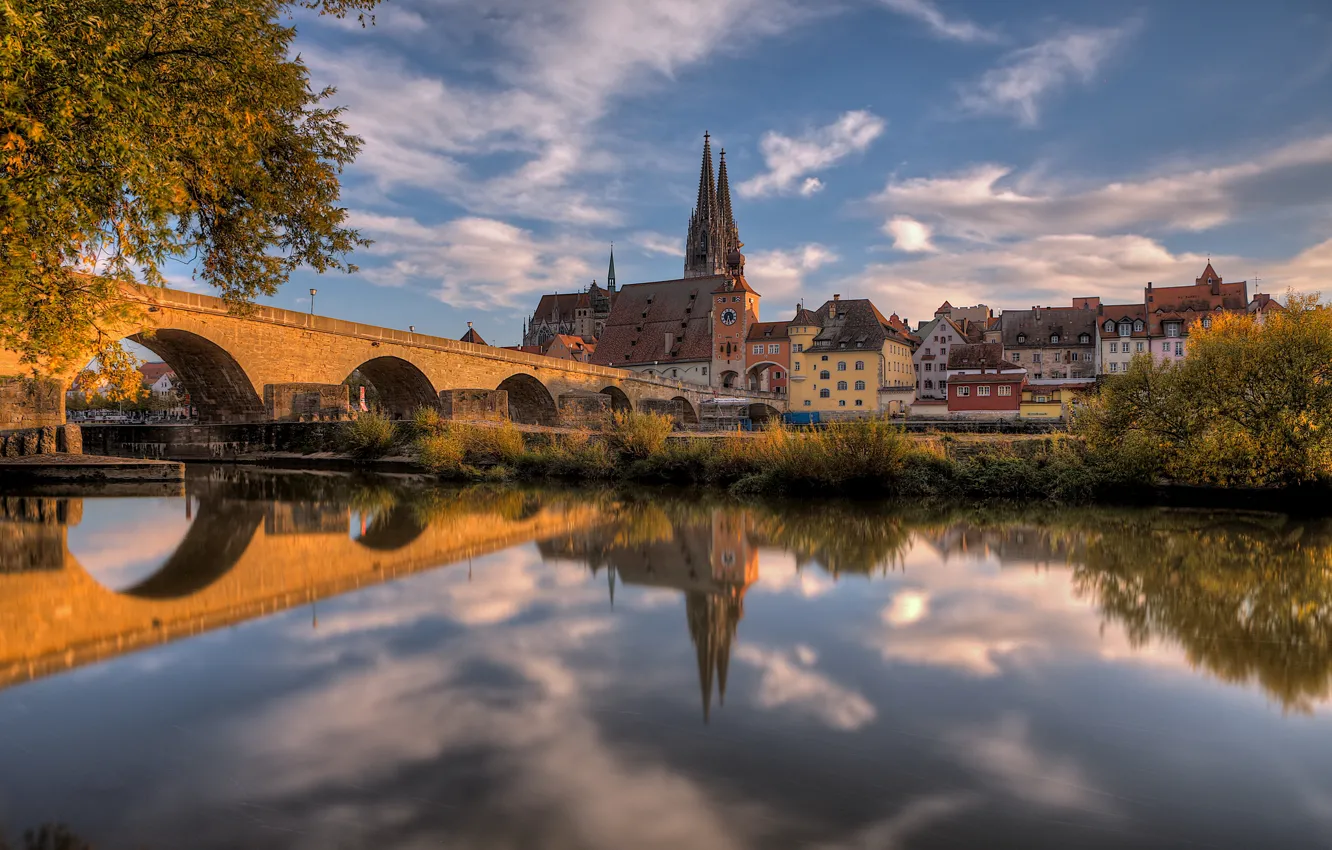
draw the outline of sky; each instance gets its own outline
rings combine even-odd
[[[270,304],[307,311],[313,286],[319,314],[457,338],[470,320],[491,345],[515,345],[540,295],[603,282],[612,241],[619,284],[679,278],[686,225],[695,200],[703,132],[726,151],[748,280],[761,295],[763,320],[789,319],[798,300],[868,297],[884,312],[925,321],[942,301],[1005,308],[1068,304],[1073,295],[1099,295],[1108,302],[1140,300],[1142,286],[1192,283],[1209,257],[1220,275],[1272,294],[1316,289],[1332,276],[1332,5],[1325,1],[1124,3],[1011,0],[386,0],[371,26],[299,15],[296,47],[317,86],[330,85],[364,148],[342,179],[350,222],[375,243],[355,253],[356,275],[298,273]]]

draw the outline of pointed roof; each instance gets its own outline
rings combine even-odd
[[[798,307],[794,318],[790,321],[789,325],[804,326],[822,326],[822,322],[817,314],[806,309],[802,303]]]
[[[1204,283],[1214,279],[1220,281],[1221,279],[1214,269],[1209,259],[1205,268],[1202,274],[1196,281]]]
[[[616,284],[615,267],[613,249],[613,242],[610,251],[610,256],[607,277],[607,287],[609,292],[615,292],[616,288]]]
[[[720,152],[720,162],[718,176],[718,182],[719,210],[721,218],[722,234],[725,248],[740,247],[737,228],[733,215],[724,148]]]
[[[471,322],[469,322],[467,331],[460,339],[460,341],[483,346],[488,345],[480,335],[474,329]]]
[[[936,315],[952,310],[953,308],[949,301],[945,300],[941,306],[935,310]]]
[[[705,132],[705,140],[700,171],[700,176],[695,214],[706,220],[717,221],[719,212],[710,145],[710,134]]]

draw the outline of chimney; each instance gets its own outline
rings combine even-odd
[[[1146,287],[1150,291],[1153,287],[1153,283],[1152,281],[1148,281]]]
[[[840,299],[840,294],[834,294],[831,304],[829,306],[829,318],[837,316],[837,304]]]

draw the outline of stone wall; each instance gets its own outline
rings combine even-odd
[[[25,429],[0,433],[0,458],[14,458],[61,453],[74,454],[82,454],[82,444],[81,429],[79,425],[48,425],[42,427]]]
[[[501,422],[509,419],[508,396],[507,390],[468,389],[443,390],[438,395],[440,408],[445,418],[462,421],[488,421]]]
[[[559,397],[558,405],[561,424],[571,427],[585,428],[597,430],[604,428],[609,424],[612,410],[612,401],[609,395],[598,393],[566,393]]]
[[[65,417],[64,393],[62,384],[57,380],[20,377],[2,377],[0,381],[0,432],[17,429],[37,428],[45,426],[63,424]]]
[[[341,384],[299,383],[265,384],[264,391],[264,404],[268,417],[275,421],[317,421],[340,420],[349,414],[348,386]]]

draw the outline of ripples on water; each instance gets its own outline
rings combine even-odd
[[[929,510],[904,506],[742,504],[696,494],[647,496],[581,491],[433,488],[418,480],[193,468],[184,491],[0,498],[0,836],[51,822],[99,848],[567,848],[1288,847],[1332,845],[1332,739],[1328,705],[1332,658],[1332,522],[1274,515],[1148,510]]]

